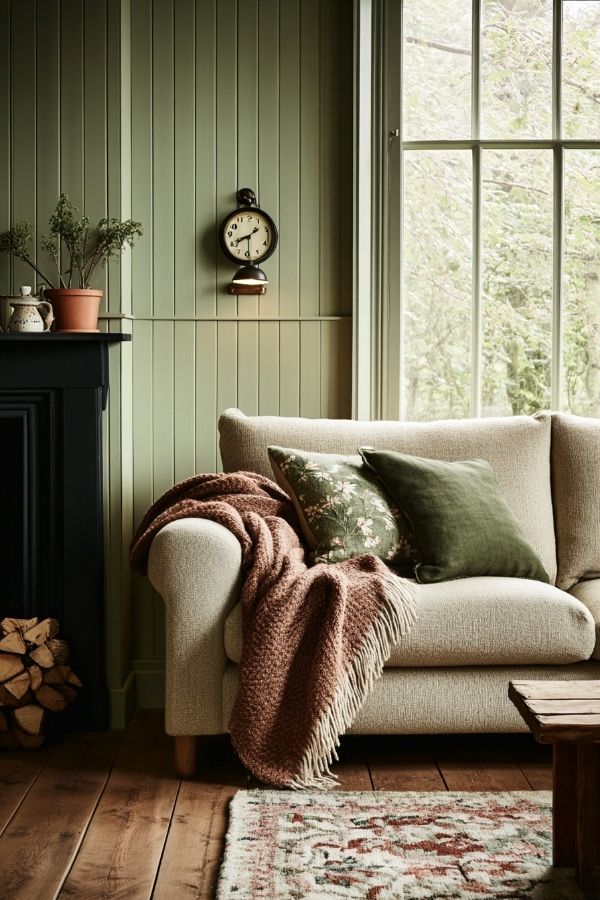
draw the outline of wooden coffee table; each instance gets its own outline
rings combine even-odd
[[[516,681],[509,684],[509,695],[538,742],[553,745],[553,864],[558,867],[575,867],[578,882],[588,897],[600,898],[600,681]]]

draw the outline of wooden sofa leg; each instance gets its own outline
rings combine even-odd
[[[175,766],[177,774],[182,777],[189,777],[194,775],[196,771],[196,752],[197,740],[196,736],[175,736]]]

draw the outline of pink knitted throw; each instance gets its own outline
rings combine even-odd
[[[130,558],[133,568],[145,573],[150,545],[155,534],[170,521],[190,517],[208,518],[225,526],[240,541],[245,578],[241,594],[243,614],[244,644],[239,673],[239,688],[230,724],[232,741],[243,763],[260,780],[275,787],[322,788],[334,786],[329,767],[335,757],[340,735],[350,726],[395,644],[410,629],[415,617],[414,590],[411,583],[392,574],[382,561],[369,554],[342,563],[308,566],[291,502],[273,481],[251,472],[197,475],[168,490],[147,512],[131,544]]]

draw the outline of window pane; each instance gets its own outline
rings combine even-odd
[[[406,0],[403,5],[403,135],[405,140],[470,138],[471,4],[459,0]]]
[[[482,151],[482,209],[483,279],[482,292],[483,314],[482,415],[528,414],[550,406],[550,393],[552,297],[552,151],[523,150],[505,151]]]
[[[600,150],[590,151],[565,151],[565,230],[563,366],[563,407],[575,414],[600,417]]]
[[[471,155],[469,151],[406,151],[404,155],[404,232],[403,351],[404,355],[403,390],[403,416],[410,420],[424,420],[441,417],[463,417],[470,414],[470,366],[471,252]]]
[[[596,0],[569,0],[563,3],[563,99],[562,103],[563,125],[563,137],[600,140],[600,2]]]
[[[486,138],[550,138],[552,126],[552,0],[520,0],[516,3],[507,3],[502,0],[483,0],[482,13],[481,63],[482,67],[481,110],[482,136]]]

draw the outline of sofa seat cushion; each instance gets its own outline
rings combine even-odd
[[[272,445],[316,452],[355,455],[359,446],[370,446],[377,450],[389,450],[430,459],[461,461],[478,458],[488,462],[496,475],[501,493],[530,543],[538,554],[552,584],[556,576],[556,551],[550,479],[550,453],[551,419],[550,414],[429,422],[358,421],[262,416],[246,416],[237,409],[229,409],[222,414],[219,421],[220,448],[224,471],[246,470],[272,477],[267,448]]]
[[[413,667],[570,664],[590,658],[596,642],[595,622],[592,615],[582,602],[553,586],[527,579],[475,577],[446,582],[416,586],[417,619],[410,633],[399,641],[386,664],[386,668]],[[234,662],[240,663],[242,651],[242,630],[241,605],[237,604],[226,620],[224,635],[226,655]]]
[[[596,659],[600,660],[600,579],[592,579],[579,582],[570,589],[569,593],[585,605],[595,621],[596,639],[595,649],[592,655]]]

